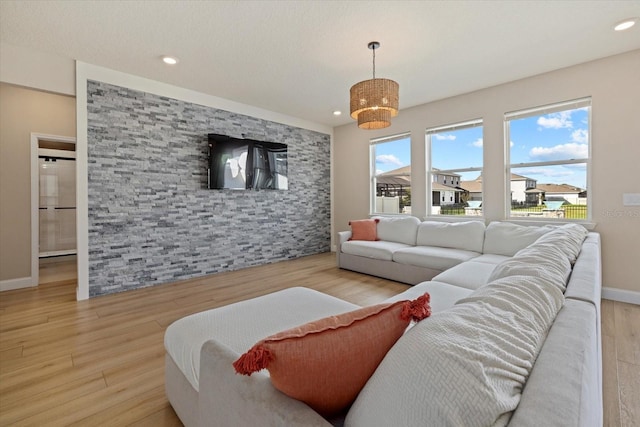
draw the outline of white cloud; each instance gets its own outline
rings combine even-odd
[[[473,141],[470,145],[474,147],[482,148],[483,146],[483,138],[478,138],[477,140]],[[513,147],[514,145],[513,141],[510,141],[510,147]]]
[[[530,150],[529,154],[531,157],[542,161],[549,160],[583,159],[588,157],[588,144],[570,143],[548,147],[535,147]]]
[[[515,145],[513,141],[510,141],[510,147],[513,147]]]
[[[562,111],[562,112],[547,114],[549,115],[539,117],[537,121],[538,125],[544,128],[560,129],[561,128],[573,128],[573,123],[571,120],[571,111]]]
[[[434,135],[437,140],[451,140],[451,141],[456,139],[456,136],[452,134],[436,134]]]
[[[386,154],[384,155],[380,155],[376,156],[376,161],[377,163],[388,164],[399,166],[403,166],[403,162],[394,155],[390,154]]]
[[[573,131],[571,136],[573,141],[575,142],[584,144],[588,142],[588,131],[585,129],[575,129],[577,130]]]

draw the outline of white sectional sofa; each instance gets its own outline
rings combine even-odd
[[[473,269],[473,276],[483,273],[482,277],[470,277],[484,284],[481,278],[489,275],[494,265],[514,255],[519,250],[534,242],[539,237],[552,229],[552,227],[523,227],[504,222],[493,222],[486,228],[484,222],[474,221],[451,223],[431,221],[421,222],[417,217],[377,217],[378,241],[368,241],[350,240],[351,231],[338,232],[337,264],[341,268],[351,270],[413,285],[433,278],[439,274],[467,261],[491,264],[487,266],[472,265],[463,267],[465,272]],[[468,283],[469,276],[453,272],[449,277],[464,277],[460,286],[478,288]]]
[[[348,302],[304,288],[293,288],[183,318],[171,325],[165,334],[167,397],[185,425],[244,426],[408,426],[421,425],[602,426],[602,372],[600,314],[600,236],[573,224],[560,227],[524,227],[507,223],[434,223],[405,218],[380,219],[377,242],[348,241],[348,232],[339,233],[338,263],[343,267],[416,285],[387,301],[413,299],[429,291],[433,315],[407,330],[389,351],[344,417],[327,420],[303,403],[286,396],[271,386],[268,372],[262,371],[249,377],[236,375],[231,365],[246,350],[265,336],[326,316],[331,316],[358,308]]]

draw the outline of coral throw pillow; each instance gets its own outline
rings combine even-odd
[[[349,240],[354,240],[375,241],[379,240],[377,236],[377,223],[381,220],[377,219],[371,219],[355,220],[348,222],[352,230],[352,234]]]
[[[320,414],[326,417],[339,414],[350,406],[388,351],[402,335],[411,321],[418,321],[430,316],[429,293],[412,301],[401,301],[366,307],[350,312],[318,320],[271,336],[259,342],[233,363],[237,373],[249,375],[264,368],[268,369],[273,386],[290,397],[303,401]]]

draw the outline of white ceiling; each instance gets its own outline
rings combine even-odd
[[[525,1],[113,1],[24,1],[0,0],[0,42],[58,55],[171,84],[330,126],[350,123],[348,91],[352,84],[372,77],[372,55],[366,44],[374,39],[382,43],[376,53],[376,76],[395,79],[400,85],[400,109],[405,108],[600,58],[640,48],[640,24],[625,32],[613,32],[612,25],[628,17],[640,16],[640,0],[612,1]],[[179,65],[170,68],[159,60],[165,54],[179,58]],[[343,116],[333,117],[332,110],[342,110]]]

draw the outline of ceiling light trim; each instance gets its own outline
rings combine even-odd
[[[175,65],[179,62],[177,58],[171,56],[165,55],[166,56],[162,56],[162,60],[165,64],[170,65]]]
[[[617,31],[624,31],[629,29],[635,26],[639,19],[638,17],[632,17],[619,22],[614,26],[614,30]]]

